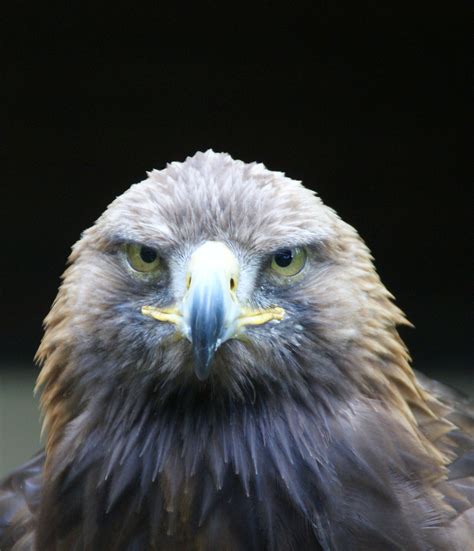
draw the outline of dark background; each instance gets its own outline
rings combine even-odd
[[[466,143],[463,138],[467,117],[469,52],[467,15],[456,9],[381,7],[374,1],[347,9],[336,3],[314,3],[310,9],[288,3],[283,11],[267,1],[245,12],[239,4],[204,2],[175,5],[175,13],[159,2],[152,6],[115,3],[110,9],[80,3],[56,6],[34,2],[14,2],[2,7],[1,151],[2,181],[2,237],[0,370],[21,364],[32,371],[32,358],[41,338],[41,324],[55,295],[70,247],[113,199],[151,170],[210,147],[246,161],[258,160],[317,190],[322,199],[359,230],[374,254],[380,275],[417,330],[402,330],[418,368],[446,380],[455,372],[468,379],[471,355],[470,322],[471,273],[469,180],[461,169]]]

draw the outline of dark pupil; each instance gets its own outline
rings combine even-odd
[[[156,260],[157,256],[157,254],[155,250],[149,247],[143,246],[142,246],[140,250],[140,256],[143,261],[147,263],[152,263]]]
[[[275,261],[278,266],[283,268],[289,266],[291,263],[293,259],[293,255],[292,250],[288,249],[284,249],[276,253],[274,257]]]

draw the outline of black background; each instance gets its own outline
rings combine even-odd
[[[347,9],[336,3],[313,3],[311,8],[289,3],[281,10],[268,1],[245,11],[241,4],[204,2],[173,5],[116,3],[110,8],[79,3],[53,5],[37,2],[14,2],[2,7],[1,166],[2,186],[1,362],[30,362],[41,336],[41,323],[55,295],[70,247],[113,199],[151,170],[210,147],[246,161],[258,160],[317,190],[322,199],[359,230],[374,254],[380,275],[417,329],[402,331],[417,364],[426,369],[468,369],[470,359],[471,235],[469,180],[461,170],[467,114],[469,53],[467,15],[456,8],[393,8],[370,2]]]

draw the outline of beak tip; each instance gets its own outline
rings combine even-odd
[[[204,381],[208,379],[210,371],[210,368],[215,351],[215,347],[210,347],[200,351],[194,354],[194,371],[196,376],[200,381]]]
[[[199,369],[195,368],[195,374],[197,378],[200,382],[203,382],[207,380],[209,376],[209,369]]]

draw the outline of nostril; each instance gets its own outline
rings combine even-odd
[[[231,278],[230,281],[230,287],[231,291],[234,291],[236,286],[234,278]]]

